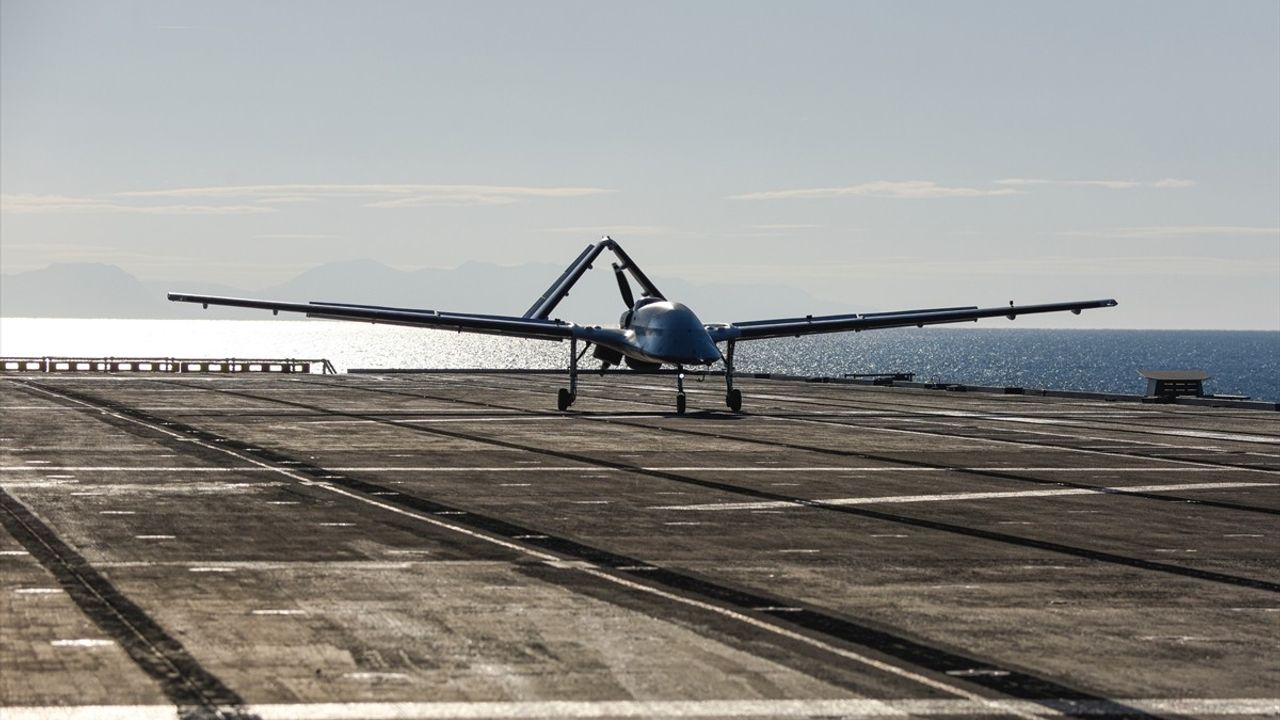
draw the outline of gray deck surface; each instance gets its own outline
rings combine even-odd
[[[671,377],[585,376],[573,413],[554,412],[558,376],[441,374],[382,376],[78,376],[50,374],[1,378],[0,717],[199,717],[857,717],[899,714],[1025,717],[1066,713],[1170,717],[1280,714],[1280,413],[861,387],[744,379],[745,413],[724,413],[722,381],[689,382],[690,415],[674,416]]]

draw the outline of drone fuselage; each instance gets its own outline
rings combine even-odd
[[[575,328],[575,334],[583,339],[614,350],[639,363],[682,366],[705,366],[721,361],[722,355],[703,323],[691,309],[681,303],[643,297],[622,318],[621,328],[608,328],[595,326]]]

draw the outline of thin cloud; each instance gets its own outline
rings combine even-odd
[[[1155,257],[1143,256],[1082,257],[1050,256],[1030,258],[981,258],[891,257],[871,258],[855,263],[750,265],[729,265],[712,267],[684,266],[684,273],[694,280],[731,274],[741,282],[772,281],[804,282],[808,280],[897,277],[998,277],[1021,276],[1065,277],[1128,276],[1189,277],[1266,277],[1274,275],[1274,267],[1254,260],[1184,255]]]
[[[538,198],[575,198],[614,192],[609,189],[586,187],[546,187],[477,185],[380,184],[276,184],[177,188],[120,192],[104,197],[78,197],[49,194],[9,194],[0,196],[2,212],[12,214],[64,213],[127,213],[161,215],[231,215],[268,213],[277,211],[276,205],[307,203],[334,198],[357,198],[366,200],[362,206],[373,208],[462,207],[504,205]],[[184,200],[222,201],[230,204],[180,203]]]
[[[256,199],[255,202],[259,204],[293,204],[312,203],[316,202],[318,198],[314,197],[295,195],[280,195],[282,196],[265,197]]]
[[[1209,236],[1226,236],[1261,237],[1280,236],[1280,227],[1230,226],[1146,226],[1142,227],[1112,228],[1108,229],[1063,231],[1057,234],[1064,236],[1079,237],[1129,239],[1140,239]]]
[[[1024,192],[1013,188],[979,188],[941,185],[934,181],[875,181],[852,186],[763,191],[733,195],[728,199],[739,200],[813,199],[849,197],[865,197],[909,199],[963,198],[1015,195]]]
[[[286,233],[273,233],[271,234],[257,234],[250,236],[251,239],[262,240],[311,240],[334,239],[340,238],[340,235],[328,234]]]
[[[597,236],[640,237],[650,237],[684,235],[689,233],[668,226],[652,225],[599,225],[597,226],[574,226],[539,228],[535,232],[543,233],[576,234]]]
[[[410,208],[433,207],[468,207],[509,205],[519,202],[520,198],[507,195],[500,195],[461,193],[440,193],[436,194],[417,195],[365,203],[363,207],[374,208]]]
[[[6,261],[3,266],[7,273],[29,269],[40,269],[56,263],[99,263],[112,264],[128,269],[143,267],[172,267],[189,269],[193,266],[206,267],[220,266],[231,267],[243,267],[243,260],[234,258],[223,260],[198,257],[182,254],[147,252],[125,249],[115,245],[97,245],[70,243],[23,243],[5,247],[6,252],[19,252],[23,258],[36,253],[40,260],[17,263]],[[285,266],[255,262],[255,269],[278,267],[294,267],[296,263]]]
[[[741,239],[788,240],[806,237],[811,237],[819,230],[828,230],[828,225],[803,223],[773,223],[769,224],[758,224],[744,225],[741,229],[728,231],[720,233],[720,237],[726,238]],[[862,228],[844,227],[833,231],[839,234],[864,232]]]
[[[0,212],[7,214],[99,213],[124,213],[158,215],[232,215],[259,214],[275,212],[274,208],[248,205],[197,205],[185,204],[137,205],[86,197],[78,197],[58,195],[24,194],[0,194]]]
[[[162,215],[229,215],[262,214],[276,212],[275,208],[256,206],[234,205],[220,206],[196,205],[127,206],[111,204],[107,206],[111,212],[120,212]]]
[[[459,207],[505,205],[531,199],[584,197],[615,192],[606,188],[557,186],[549,187],[489,185],[401,184],[274,184],[175,188],[171,189],[121,192],[118,196],[136,198],[201,198],[242,199],[260,203],[297,203],[337,197],[370,199],[363,206],[374,208]]]
[[[1165,189],[1170,188],[1185,188],[1195,186],[1195,181],[1184,179],[1167,178],[1156,181],[1122,180],[1108,179],[1078,180],[1064,180],[1037,178],[1005,178],[995,181],[995,184],[1010,187],[1021,187],[1051,185],[1058,186],[1099,187],[1109,189],[1129,189],[1145,187],[1149,187]]]

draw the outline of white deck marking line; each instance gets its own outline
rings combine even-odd
[[[335,420],[299,420],[294,424],[310,426],[355,425],[380,424],[390,419],[398,423],[409,424],[484,423],[494,423],[562,421],[572,419],[572,416],[526,416],[516,415],[493,417],[458,417],[436,418],[401,418],[374,412],[369,414],[383,415],[380,417],[365,419]]]
[[[626,588],[704,610],[757,628],[946,693],[976,702],[984,706],[989,713],[1010,714],[1032,719],[1035,715],[1012,709],[1005,701],[989,699],[960,687],[956,687],[929,677],[770,623],[743,614],[734,610],[639,583],[600,569],[589,567],[576,570]],[[562,562],[565,558],[453,523],[435,516],[407,509],[351,491],[324,481],[318,481],[282,467],[278,467],[215,443],[207,443],[158,425],[97,407],[89,403],[40,388],[31,389],[60,398],[176,438],[184,438],[196,445],[219,452],[263,468],[268,468],[305,486],[326,490],[343,497],[426,523],[545,562]]]
[[[244,707],[245,714],[268,720],[452,720],[538,719],[561,718],[599,720],[609,718],[806,717],[821,716],[865,718],[920,716],[962,717],[992,713],[990,704],[971,700],[933,699],[814,698],[810,699],[553,701],[459,702],[384,702],[251,704]],[[1216,716],[1273,715],[1280,711],[1280,698],[1125,698],[1108,701],[1084,701],[1047,698],[1039,700],[1003,700],[1008,709],[1030,717],[1061,717],[1056,707],[1069,708],[1073,714],[1106,717],[1133,713]],[[176,707],[168,705],[101,705],[97,706],[17,706],[4,708],[6,720],[174,720]]]
[[[825,425],[829,427],[835,425],[870,432],[924,436],[937,440],[940,436],[947,439],[1004,445],[1015,445],[1021,447],[1034,447],[1057,451],[1114,457],[1118,453],[1148,461],[1161,462],[1186,466],[1206,467],[1221,471],[1229,468],[1195,461],[1166,457],[1157,458],[1134,455],[1124,450],[1131,450],[1134,445],[1181,449],[1188,449],[1174,445],[1134,441],[1116,451],[1106,451],[1017,440],[1008,440],[992,437],[952,436],[928,431],[881,427],[869,425],[851,425],[826,421],[789,417],[765,416],[769,419],[790,422]],[[1232,466],[1232,470],[1257,473],[1276,474],[1277,470]],[[1080,439],[1107,442],[1111,439],[1089,436],[1072,436]],[[1060,434],[1047,433],[1034,433],[1058,437],[1068,437]]]
[[[1181,472],[1188,473],[1255,471],[1251,468],[1197,465],[1190,467],[1069,467],[1033,466],[919,467],[847,466],[636,466],[642,471],[685,472],[783,473],[788,472],[845,473],[905,472],[909,473],[974,471],[981,472],[1105,472],[1122,473]],[[486,472],[580,472],[595,473],[630,472],[628,468],[580,466],[347,466],[327,468],[335,472],[407,472],[430,473]],[[29,466],[0,466],[0,472],[30,471],[133,472],[227,473],[244,472],[273,472],[270,468],[253,466],[229,468],[170,466],[137,467],[131,466],[62,466],[37,468]]]
[[[1054,432],[1022,428],[1015,431],[1021,434],[1063,438],[1078,438],[1101,442],[1124,443],[1117,446],[1122,448],[1135,446],[1156,447],[1169,450],[1214,453],[1220,452],[1222,448],[1215,446],[1186,446],[1147,440],[1116,438],[1106,438],[1085,434],[1071,435],[1060,432]],[[1127,432],[1123,430],[1111,428],[1092,428],[1088,426],[1068,426],[1064,423],[1055,423],[1072,429],[1084,431],[1095,430],[1114,430],[1118,432]],[[931,421],[927,418],[903,418],[904,422],[919,423],[927,423]],[[1135,433],[1142,434],[1146,431],[1128,431],[1131,435]],[[1151,433],[1155,434],[1170,434],[1168,433]]]
[[[61,471],[66,472],[73,471],[96,472],[180,472],[219,473],[253,471],[258,469],[252,467],[238,468],[197,468],[176,466],[168,467],[98,466],[59,466],[38,468],[45,471]],[[3,466],[0,470],[5,472],[21,470],[33,470],[38,469],[24,466]]]
[[[261,571],[270,571],[294,568],[304,565],[309,568],[350,571],[381,570],[404,570],[414,567],[414,561],[368,561],[346,560],[315,560],[311,561],[234,561],[222,563],[227,569]],[[153,567],[163,567],[184,568],[189,566],[191,562],[184,560],[172,561],[106,561],[95,563],[95,567],[112,568]]]
[[[813,699],[809,700],[666,700],[459,702],[350,702],[268,703],[243,707],[245,713],[266,720],[491,720],[503,719],[542,720],[561,718],[598,720],[610,717],[806,717],[818,716],[877,717],[931,716],[954,717],[991,714],[991,706],[970,700],[874,700],[870,698]],[[1031,717],[1061,716],[1051,707],[1070,707],[1076,714],[1103,717],[1144,712],[1154,715],[1204,715],[1208,716],[1273,715],[1280,711],[1278,698],[1118,698],[1114,701],[1073,701],[1045,698],[1041,700],[1004,700],[1005,706]],[[17,706],[4,708],[6,720],[172,720],[177,709],[171,705],[84,705],[80,706]]]
[[[77,639],[64,639],[52,640],[50,644],[55,647],[102,647],[115,645],[114,640],[91,638],[79,638]]]
[[[396,672],[349,672],[341,674],[341,678],[350,680],[379,682],[384,681],[407,682],[411,680],[410,676],[404,673]]]
[[[0,410],[46,411],[55,412],[73,412],[72,408],[61,407],[57,406],[0,406]],[[155,411],[191,411],[191,406],[150,406],[149,409]],[[233,411],[243,408],[225,407],[210,407],[210,411],[223,412]],[[51,378],[42,377],[41,380],[46,380]],[[157,392],[164,392],[162,389]]]
[[[1180,436],[1252,443],[1273,444],[1280,445],[1280,439],[1262,436],[1249,435],[1211,431],[1187,430],[1164,430],[1160,431],[1147,431],[1163,435]]]
[[[1055,472],[1079,472],[1118,473],[1123,472],[1140,473],[1211,472],[1232,472],[1241,469],[1234,467],[1199,466],[1191,467],[1046,467],[1022,466],[989,466],[987,467],[959,467],[956,471],[1032,471]]]
[[[998,499],[1144,493],[1176,492],[1186,490],[1233,489],[1279,486],[1279,483],[1223,482],[1219,483],[1195,483],[1129,486],[1111,486],[1095,488],[1059,488],[1036,490],[953,493],[802,500],[648,506],[649,510],[748,510],[816,506],[843,506],[929,502],[941,502]]]
[[[1244,442],[1249,443],[1280,444],[1280,438],[1254,435],[1209,431],[1165,429],[1152,427],[1134,428],[1117,427],[1111,428],[1118,432],[1176,436]],[[1096,429],[1077,421],[1043,417],[992,415],[962,411],[941,411],[919,410],[914,412],[930,415],[937,415],[1019,423],[1054,425],[1087,429]]]
[[[903,472],[907,473],[930,472],[964,472],[968,471],[987,472],[1013,471],[1062,472],[1227,472],[1240,470],[1245,468],[1206,466],[1161,468],[1143,467],[1092,467],[1004,466],[944,467],[826,466],[722,467],[712,466],[653,466],[640,468],[646,470],[667,471],[750,472],[762,473],[777,472]]]
[[[1177,451],[1216,452],[1221,450],[1214,446],[1189,446],[1177,445],[1163,442],[1129,439],[1106,438],[1084,434],[1074,435],[1061,432],[1053,432],[1045,430],[1034,430],[1026,428],[1020,428],[1016,432],[1022,435],[1035,435],[1054,438],[1075,438],[1103,443],[1119,443],[1112,446],[1121,449],[1132,449],[1136,447],[1151,447]],[[923,424],[936,422],[928,418],[904,418],[903,421],[914,424]],[[1078,430],[1087,430],[1091,428],[1074,428]],[[953,436],[957,439],[966,436]],[[1026,441],[1007,441],[1024,443]],[[979,428],[989,430],[993,428]]]

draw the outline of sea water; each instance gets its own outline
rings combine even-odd
[[[1203,369],[1211,375],[1205,391],[1280,402],[1280,331],[1137,330],[1067,330],[935,327],[883,330],[755,341],[738,344],[736,358],[738,371],[838,376],[848,373],[914,372],[917,381],[1141,394],[1146,386],[1138,369]],[[341,371],[356,368],[558,368],[567,365],[568,343],[564,343],[350,322],[302,320],[145,320],[4,318],[0,320],[0,355],[7,357],[36,356],[238,358],[327,358]],[[582,367],[594,367],[589,355]]]

